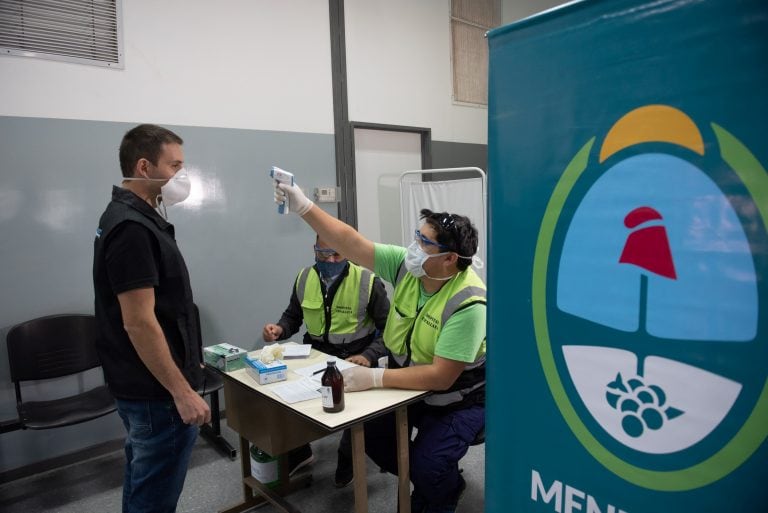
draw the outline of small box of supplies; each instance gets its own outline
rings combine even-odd
[[[244,358],[247,353],[244,349],[225,343],[214,345],[203,348],[205,363],[213,366],[225,372],[227,372],[243,368],[245,365]]]
[[[281,360],[275,360],[270,363],[265,363],[259,359],[246,356],[245,361],[247,371],[259,384],[263,385],[275,382],[282,381],[287,379],[287,365]]]

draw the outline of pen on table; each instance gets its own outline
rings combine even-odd
[[[324,368],[319,370],[318,370],[314,372],[313,371],[313,376],[321,373],[325,371],[326,369]]]

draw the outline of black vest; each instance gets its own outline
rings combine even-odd
[[[106,380],[113,395],[119,399],[138,400],[170,399],[170,394],[155,378],[139,358],[124,328],[119,303],[110,285],[105,262],[105,245],[115,227],[125,222],[136,222],[147,228],[157,241],[159,282],[155,287],[155,313],[167,341],[172,358],[194,390],[202,383],[201,358],[201,340],[195,315],[192,293],[186,264],[176,244],[173,226],[160,217],[147,203],[128,190],[114,186],[111,201],[101,218],[94,245],[94,257],[93,274],[95,293],[95,313],[102,336],[97,345]]]

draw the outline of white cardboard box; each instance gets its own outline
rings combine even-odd
[[[271,363],[267,364],[257,359],[246,356],[244,359],[246,368],[248,372],[258,383],[262,385],[285,380],[287,379],[287,365],[281,360],[276,360]]]

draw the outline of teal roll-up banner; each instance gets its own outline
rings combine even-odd
[[[486,512],[570,513],[767,512],[768,506],[768,170],[768,3],[764,0],[615,0],[577,2],[489,33],[489,341]]]

